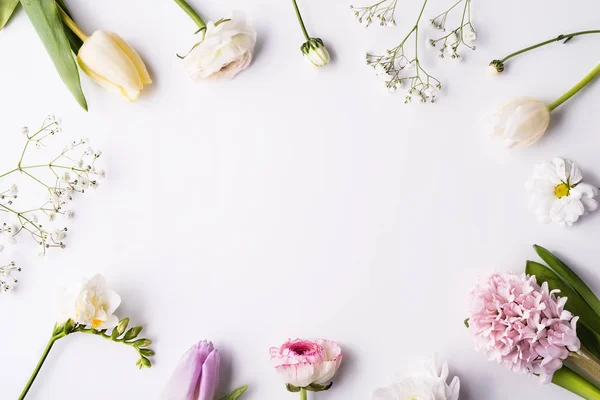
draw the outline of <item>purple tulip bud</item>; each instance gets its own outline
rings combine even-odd
[[[162,400],[214,400],[218,386],[219,380],[220,354],[210,341],[200,341],[189,349],[182,357],[179,363],[175,369],[160,398]]]

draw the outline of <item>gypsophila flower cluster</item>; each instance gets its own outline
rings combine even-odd
[[[471,20],[471,0],[459,0],[457,3],[436,17],[431,19],[430,22],[433,27],[443,32],[446,32],[446,25],[448,16],[454,10],[461,10],[458,6],[462,4],[462,13],[462,17],[458,26],[452,29],[446,34],[436,39],[428,39],[427,44],[429,48],[436,48],[439,52],[440,59],[448,57],[455,60],[460,60],[461,56],[459,52],[461,45],[474,51],[476,47],[473,43],[476,39],[477,35]]]
[[[13,262],[5,266],[0,266],[0,292],[10,292],[18,281],[12,274],[15,272],[20,272],[21,268],[16,266],[14,262]]]
[[[440,81],[428,73],[422,66],[418,56],[419,30],[419,24],[428,0],[425,0],[418,18],[414,26],[398,46],[387,50],[384,55],[376,55],[367,53],[366,58],[367,65],[373,67],[378,78],[384,82],[388,90],[392,92],[402,88],[406,88],[405,103],[411,102],[414,97],[421,102],[434,102],[437,92],[441,89],[441,85]],[[411,37],[414,38],[414,56],[410,54],[410,49],[406,49],[407,42]]]
[[[96,168],[96,162],[102,152],[90,148],[87,139],[76,140],[67,146],[55,157],[44,163],[38,164],[26,164],[25,158],[31,146],[41,150],[48,139],[61,132],[60,123],[54,116],[47,116],[40,129],[33,133],[27,128],[23,128],[22,133],[27,139],[16,167],[0,175],[0,188],[8,177],[13,177],[17,174],[41,186],[47,198],[38,208],[22,209],[17,208],[18,187],[13,184],[0,193],[0,219],[5,213],[5,221],[0,220],[0,252],[5,244],[12,244],[20,234],[29,234],[41,248],[40,254],[44,254],[48,248],[65,248],[64,242],[67,232],[67,226],[55,226],[59,217],[69,219],[73,217],[73,211],[68,207],[76,194],[83,194],[89,187],[98,187],[98,179],[104,177],[106,173]]]
[[[365,24],[367,27],[371,24],[373,20],[378,21],[381,26],[395,26],[395,12],[398,0],[383,0],[369,6],[362,6],[358,7],[350,5],[350,7],[354,15],[357,19],[359,23]]]

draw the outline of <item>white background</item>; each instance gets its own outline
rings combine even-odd
[[[194,26],[172,1],[109,0],[68,3],[84,30],[110,29],[129,41],[145,59],[155,83],[144,91],[138,103],[130,104],[82,77],[91,112],[83,112],[65,89],[23,11],[0,33],[1,169],[14,168],[23,143],[20,126],[36,126],[48,112],[58,114],[65,130],[53,140],[59,146],[79,137],[88,137],[105,152],[100,161],[109,175],[100,188],[76,200],[76,218],[69,226],[68,248],[38,259],[34,245],[24,236],[13,250],[0,254],[0,261],[16,260],[24,269],[17,292],[0,298],[0,368],[2,399],[16,399],[42,352],[54,322],[54,299],[58,289],[77,279],[101,272],[124,300],[117,314],[144,325],[157,353],[152,370],[137,371],[132,349],[92,337],[74,335],[57,343],[29,395],[33,399],[156,399],[182,353],[198,339],[210,338],[223,353],[222,393],[247,382],[246,400],[292,399],[269,364],[268,348],[295,337],[338,340],[346,355],[333,389],[315,398],[364,400],[391,375],[409,373],[422,360],[439,353],[461,379],[461,399],[565,399],[575,397],[562,389],[511,373],[475,352],[463,323],[467,310],[468,294],[476,279],[495,271],[523,271],[525,259],[535,257],[531,244],[540,243],[563,257],[595,288],[600,289],[597,238],[600,233],[600,214],[587,217],[571,229],[539,224],[528,209],[524,184],[535,164],[559,155],[577,161],[590,184],[600,185],[597,120],[599,81],[554,113],[550,132],[533,148],[509,153],[484,133],[479,121],[485,112],[513,96],[530,95],[551,102],[597,64],[600,37],[587,37],[546,47],[510,62],[504,75],[492,79],[485,73],[488,61],[560,33],[597,28],[600,3],[594,0],[571,2],[539,0],[473,1],[473,21],[479,33],[476,52],[468,52],[461,63],[438,59],[434,50],[425,51],[424,38],[435,32],[423,25],[422,63],[445,84],[436,104],[403,104],[403,95],[387,93],[364,62],[365,51],[379,52],[398,43],[415,20],[420,1],[400,2],[396,28],[360,27],[350,15],[348,1],[299,1],[310,33],[323,38],[333,53],[334,63],[318,71],[305,63],[298,49],[303,40],[290,1],[193,1],[194,7],[216,20],[235,8],[245,11],[259,33],[255,63],[231,83],[190,82],[174,53],[184,52],[193,41]],[[431,18],[453,2],[432,0],[424,15]]]

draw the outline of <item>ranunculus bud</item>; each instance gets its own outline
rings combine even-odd
[[[220,354],[210,341],[200,341],[189,349],[182,357],[166,386],[160,398],[162,400],[214,400],[218,386],[219,380]]]
[[[488,67],[488,71],[490,75],[494,76],[498,75],[504,71],[504,64],[502,61],[498,60],[494,60],[492,61],[491,61]]]
[[[145,65],[138,53],[126,42],[115,33],[98,30],[85,40],[77,56],[78,63],[82,70],[93,80],[105,88],[121,94],[130,101],[136,101],[144,85],[152,83]]]
[[[492,135],[504,141],[508,148],[529,146],[539,140],[545,133],[550,121],[550,111],[547,105],[537,99],[529,98],[518,98],[509,102],[496,111],[490,118],[491,130]]]
[[[328,390],[330,386],[330,383],[338,369],[342,360],[342,353],[341,349],[335,342],[326,340],[318,340],[314,342],[299,339],[288,341],[280,347],[272,347],[270,350],[272,364],[288,386],[288,390],[303,389],[310,387],[312,391]]]
[[[305,43],[301,46],[301,50],[304,55],[313,65],[317,67],[321,67],[329,64],[331,60],[330,55],[322,40],[319,38],[311,38]]]

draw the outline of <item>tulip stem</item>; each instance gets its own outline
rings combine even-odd
[[[202,29],[206,27],[206,23],[205,22],[195,10],[184,0],[174,0],[183,11],[186,12],[189,17],[195,22],[199,29]]]
[[[296,0],[292,0],[296,14],[297,18],[299,22],[304,35],[307,41],[311,39],[308,33],[304,23],[298,6]]]
[[[562,34],[552,39],[544,41],[534,45],[525,48],[510,54],[499,61],[503,63],[509,59],[521,54],[529,51],[546,45],[552,43],[563,40],[567,41],[576,36],[589,34],[593,34],[600,33],[600,30],[586,30],[588,31],[583,31],[566,34]]]
[[[65,336],[64,332],[60,332],[60,333],[53,335],[50,339],[40,359],[28,381],[25,386],[21,394],[17,400],[24,400],[31,387],[46,359],[55,342]]]
[[[56,6],[57,6],[59,13],[63,21],[71,31],[83,41],[85,42],[85,41],[90,37],[83,32],[83,31],[67,13],[57,4]]]
[[[552,111],[558,107],[581,90],[595,78],[600,72],[600,63],[594,69],[587,74],[584,78],[568,91],[557,99],[548,105],[548,110]]]
[[[307,393],[306,389],[302,388],[300,390],[300,400],[307,400]]]

